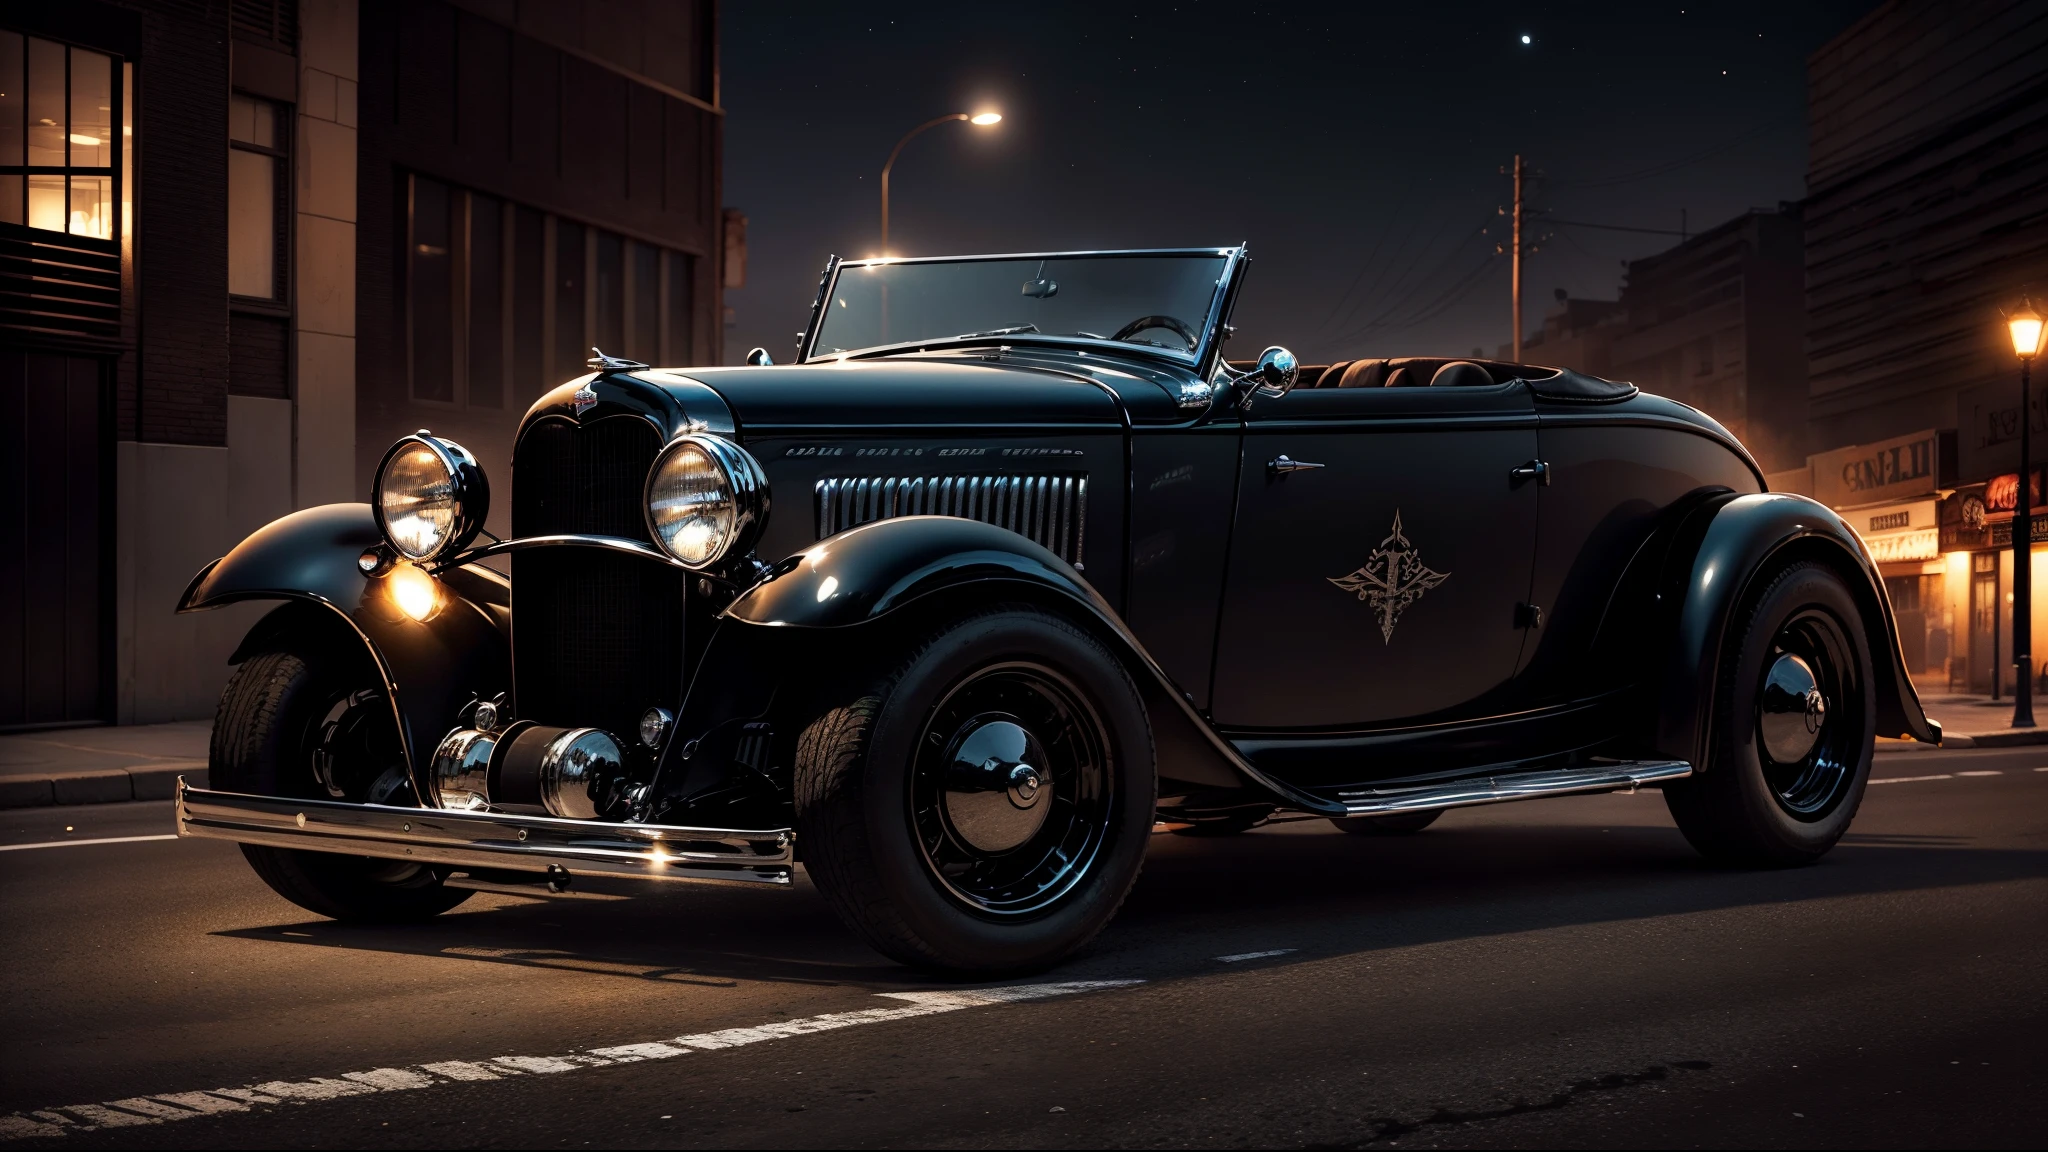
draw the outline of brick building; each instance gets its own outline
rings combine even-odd
[[[0,9],[0,482],[0,727],[207,717],[226,674],[225,657],[261,606],[176,618],[169,611],[193,573],[255,527],[297,507],[365,498],[371,470],[393,437],[425,425],[464,441],[502,478],[513,428],[532,397],[580,371],[589,345],[652,362],[705,363],[721,359],[720,111],[715,0],[34,0]]]

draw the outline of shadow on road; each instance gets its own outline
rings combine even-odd
[[[1961,836],[1858,832],[1813,867],[1754,872],[1719,869],[1701,860],[1669,825],[1644,825],[1640,813],[1625,809],[1611,824],[1506,824],[1451,816],[1421,835],[1399,839],[1355,838],[1314,823],[1275,826],[1223,841],[1155,836],[1144,875],[1117,920],[1093,949],[1061,969],[1079,975],[1212,971],[1218,954],[1283,946],[1299,949],[1281,962],[1579,925],[1915,890],[2033,880],[2048,875],[2048,851],[1971,847]],[[801,880],[793,892],[771,893],[691,886],[605,888],[613,898],[510,901],[408,927],[312,921],[220,932],[243,939],[576,971],[622,979],[728,986],[740,980],[874,987],[929,985],[928,979],[876,957],[840,926],[813,889]]]

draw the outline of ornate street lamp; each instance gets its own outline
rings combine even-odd
[[[955,121],[964,121],[976,127],[990,127],[1002,121],[1002,115],[991,110],[973,114],[959,113],[938,117],[911,130],[894,146],[881,172],[881,256],[889,256],[889,204],[890,172],[900,152],[914,137],[938,125]]]
[[[2020,467],[2012,541],[2014,560],[2013,651],[2017,674],[2013,728],[2035,728],[2031,701],[2033,673],[2030,650],[2031,624],[2031,561],[2030,363],[2042,348],[2043,320],[2025,296],[2019,310],[2007,316],[2008,329],[2020,367]]]

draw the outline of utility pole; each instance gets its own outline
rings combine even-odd
[[[1518,153],[1514,158],[1513,175],[1513,206],[1511,252],[1512,284],[1511,291],[1512,311],[1511,362],[1520,363],[1522,356],[1522,271],[1523,249],[1522,233],[1523,217],[1523,188],[1524,166],[1523,157]]]

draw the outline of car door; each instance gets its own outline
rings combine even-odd
[[[1213,715],[1225,727],[1345,729],[1495,714],[1513,707],[1505,697],[1523,644],[1536,529],[1536,481],[1516,474],[1538,455],[1533,406],[1525,385],[1307,389],[1257,401],[1245,419],[1238,499],[1219,634]]]

